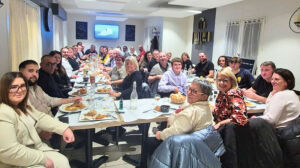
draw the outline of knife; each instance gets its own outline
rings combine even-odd
[[[126,113],[123,111],[119,111],[119,110],[114,100],[113,102],[114,106],[116,111],[116,113],[121,114],[122,113]]]

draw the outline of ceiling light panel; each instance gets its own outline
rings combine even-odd
[[[191,11],[185,10],[168,9],[167,9],[160,9],[156,11],[155,11],[148,15],[153,16],[169,17],[176,18],[183,18],[189,16],[195,15],[195,13]]]
[[[92,1],[76,0],[75,1],[75,2],[78,8],[85,9],[102,10],[119,11],[124,7],[124,3],[108,2]]]
[[[244,0],[172,0],[174,1],[170,1],[168,4],[176,5],[180,5],[193,7],[206,8],[214,8],[223,6],[234,3],[239,2]]]
[[[96,16],[96,20],[112,21],[117,21],[122,22],[128,19],[128,18],[114,17],[108,17],[100,16]]]

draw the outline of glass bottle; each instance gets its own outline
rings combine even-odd
[[[135,80],[133,84],[133,88],[130,98],[130,108],[131,110],[135,110],[137,107],[137,101],[138,97],[136,89],[136,82]]]

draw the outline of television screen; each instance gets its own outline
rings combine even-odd
[[[119,39],[119,25],[102,24],[95,24],[94,30],[94,34],[96,39],[106,39],[115,40]]]

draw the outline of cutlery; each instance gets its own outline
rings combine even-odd
[[[60,118],[66,116],[70,114],[71,116],[71,114],[80,113],[82,111],[75,111],[77,112],[67,113],[63,114],[57,117]]]
[[[114,100],[113,102],[114,106],[116,111],[116,113],[121,114],[122,113],[126,113],[123,111],[119,111],[119,110]]]
[[[142,113],[146,113],[153,110],[154,109],[150,109],[150,110],[143,111]]]

